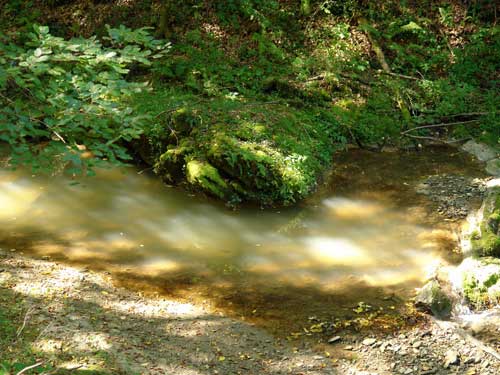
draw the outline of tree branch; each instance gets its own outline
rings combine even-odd
[[[404,134],[405,137],[413,138],[414,139],[418,139],[429,140],[438,142],[446,144],[450,144],[463,142],[470,139],[471,138],[465,138],[457,140],[447,141],[439,138],[427,136],[419,136],[408,134]]]
[[[396,73],[389,71],[381,70],[377,70],[378,75],[379,74],[383,74],[396,77],[410,80],[414,80],[418,81],[422,79],[420,78],[419,78],[402,74]]]
[[[481,120],[471,120],[467,121],[464,121],[448,123],[443,123],[426,125],[415,127],[407,130],[400,133],[402,135],[406,135],[406,134],[416,130],[432,128],[441,127],[445,127],[459,125],[465,124],[476,123],[480,121]]]

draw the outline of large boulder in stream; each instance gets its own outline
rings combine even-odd
[[[164,181],[170,184],[179,184],[232,203],[251,201],[264,205],[290,204],[305,197],[315,189],[318,180],[330,166],[335,144],[329,137],[328,127],[336,124],[331,115],[325,112],[326,119],[322,119],[323,113],[307,113],[282,103],[243,102],[238,100],[212,99],[201,100],[197,97],[183,99],[183,105],[173,110],[159,111],[171,101],[171,97],[156,96],[143,99],[146,106],[143,110],[155,115],[156,123],[144,132],[143,140],[137,143],[138,153]],[[318,122],[325,128],[318,132]]]

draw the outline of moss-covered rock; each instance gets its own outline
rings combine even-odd
[[[444,291],[439,282],[435,280],[431,280],[420,289],[415,299],[415,303],[416,307],[422,310],[431,312],[434,315],[439,318],[445,319],[450,317],[453,306],[452,300],[448,294]]]
[[[231,202],[250,201],[265,205],[290,204],[307,196],[316,186],[318,179],[330,164],[332,155],[336,147],[329,135],[335,133],[332,128],[339,126],[335,118],[327,111],[294,108],[284,103],[265,103],[256,99],[248,101],[220,98],[203,99],[173,90],[157,91],[154,96],[147,93],[140,99],[143,103],[143,110],[152,114],[156,120],[145,132],[151,152],[155,172],[169,183],[184,183],[195,189]],[[165,107],[180,108],[165,114]],[[182,101],[182,105],[177,105],[176,100]]]
[[[486,257],[478,259],[467,259],[458,267],[459,288],[464,296],[471,305],[477,309],[483,308],[498,304],[500,301],[500,260],[492,257]]]
[[[482,207],[482,219],[478,229],[472,236],[471,241],[472,249],[475,255],[480,256],[489,256],[500,257],[500,230],[499,226],[500,222],[500,187],[495,187],[490,189]]]
[[[186,160],[186,156],[191,152],[191,148],[185,141],[184,144],[179,146],[171,146],[163,153],[159,157],[154,164],[154,169],[155,173],[162,177],[163,180],[169,183],[177,183],[182,181],[184,177],[184,168]]]

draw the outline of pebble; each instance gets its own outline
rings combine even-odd
[[[453,350],[448,350],[445,355],[444,366],[446,368],[450,367],[452,365],[458,365],[460,361],[459,360],[459,356],[457,352]]]
[[[378,341],[374,338],[367,338],[363,340],[362,344],[366,346],[370,346],[376,343]]]
[[[471,364],[475,362],[475,359],[473,357],[469,357],[464,360],[464,364]]]
[[[331,338],[328,341],[328,343],[332,344],[333,343],[337,342],[341,340],[341,337],[339,336],[335,336]]]
[[[427,195],[432,200],[438,204],[437,212],[449,219],[463,218],[467,216],[470,201],[475,197],[483,197],[485,188],[485,181],[481,180],[477,180],[467,179],[461,176],[449,174],[431,176],[417,187],[417,192]]]

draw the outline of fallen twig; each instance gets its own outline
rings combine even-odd
[[[377,73],[396,77],[410,80],[414,80],[418,81],[422,79],[421,78],[410,76],[402,74],[396,73],[389,71],[381,70],[377,70]]]
[[[50,329],[51,329],[54,324],[54,322],[51,322],[42,330],[41,331],[37,337],[34,341],[35,342],[42,338],[45,333]]]
[[[282,104],[282,102],[280,101],[270,101],[266,102],[255,102],[243,103],[244,106],[251,106],[268,105],[273,105]]]
[[[355,80],[367,86],[370,86],[374,84],[373,82],[369,82],[359,77],[346,74],[342,73],[335,73],[335,75],[337,75],[345,79],[351,80]],[[328,74],[322,74],[308,78],[305,82],[321,81],[322,80],[326,79],[327,75]]]
[[[54,375],[58,373],[60,369],[61,368],[57,368],[55,369],[47,372],[43,372],[39,375]],[[85,366],[83,365],[80,365],[73,367],[66,370],[72,372],[77,370]]]
[[[156,118],[157,118],[164,114],[166,114],[174,112],[179,109],[187,105],[194,105],[204,101],[204,99],[200,99],[196,101],[191,103],[185,104],[187,103],[180,104],[176,106],[166,110],[162,111],[153,117]]]
[[[33,365],[26,367],[18,372],[16,375],[21,375],[30,370],[37,367],[41,366],[44,362],[42,361],[40,362],[38,362]]]
[[[444,115],[441,115],[438,117],[443,118],[464,117],[479,116],[487,115],[491,114],[495,114],[496,112],[492,111],[494,112],[472,112],[460,113]],[[426,115],[436,114],[436,111],[422,111],[420,115],[414,117],[422,117]]]
[[[26,312],[24,317],[22,326],[17,330],[16,337],[19,338],[25,327],[28,321],[30,313],[31,314],[33,310],[33,309],[31,306]]]
[[[416,139],[430,140],[438,142],[445,144],[450,144],[463,142],[468,140],[471,138],[465,138],[457,140],[453,140],[449,141],[434,137],[426,136],[419,136],[408,134],[403,134],[403,136],[411,138]]]

